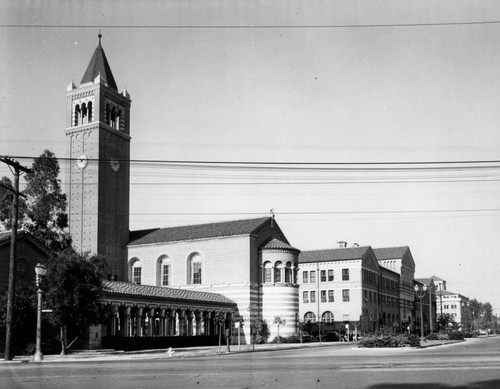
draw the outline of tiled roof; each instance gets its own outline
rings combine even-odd
[[[46,254],[50,254],[50,249],[44,244],[30,233],[23,230],[18,230],[16,241],[23,239],[23,238],[28,240],[40,250]],[[11,236],[11,231],[7,231],[3,232],[0,232],[0,245],[10,244]]]
[[[163,298],[167,299],[197,302],[213,303],[229,305],[233,305],[236,303],[220,294],[182,289],[147,285],[139,285],[131,283],[105,280],[103,284],[106,293],[127,296],[134,296],[152,298]]]
[[[308,251],[304,251],[299,254],[299,263],[322,262],[330,261],[353,260],[361,260],[370,248],[370,246],[366,246],[365,247],[361,247],[341,248],[320,250]]]
[[[408,246],[404,246],[400,247],[396,247],[380,248],[373,249],[374,252],[377,259],[378,260],[391,259],[402,258],[408,249],[409,249]]]
[[[154,230],[150,233],[130,242],[128,246],[133,246],[140,245],[191,240],[198,239],[251,234],[255,232],[260,227],[266,223],[270,222],[271,217],[263,217],[263,218],[222,222],[196,225],[173,227]]]
[[[107,85],[115,90],[118,89],[115,81],[110,67],[103,49],[99,37],[99,44],[95,50],[89,64],[83,77],[80,84],[82,84],[90,82],[94,82],[94,80],[99,74],[102,80],[104,80]]]
[[[415,281],[428,286],[431,285],[431,284],[433,280],[432,278],[417,278],[419,279],[415,279]]]
[[[456,292],[449,291],[443,290],[439,290],[435,292],[438,297],[439,295],[444,296],[452,295],[456,295],[463,296],[460,293]]]
[[[297,249],[287,243],[283,242],[280,240],[276,239],[272,239],[272,240],[262,247],[262,249],[275,250],[287,250],[292,251],[299,252],[301,251]]]

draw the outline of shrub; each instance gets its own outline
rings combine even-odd
[[[410,335],[402,334],[404,335],[390,336],[386,335],[380,336],[373,336],[364,338],[358,342],[358,347],[363,348],[371,348],[380,347],[385,348],[408,347],[416,347],[420,346],[420,339],[415,335]]]
[[[295,335],[290,335],[292,336],[284,337],[280,336],[279,338],[279,342],[282,343],[300,343],[300,341],[299,337]],[[272,343],[277,343],[278,337],[274,337],[271,342]]]

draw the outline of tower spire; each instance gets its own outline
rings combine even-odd
[[[95,77],[100,76],[102,82],[116,91],[118,89],[112,73],[111,69],[107,60],[103,49],[101,45],[101,41],[102,35],[100,31],[98,35],[99,41],[98,45],[95,50],[90,62],[82,79],[81,84],[92,82],[94,82]]]

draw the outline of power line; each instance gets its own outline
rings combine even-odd
[[[491,25],[495,25],[500,24],[500,21],[494,20],[489,21],[470,21],[454,22],[400,23],[362,24],[313,24],[295,25],[291,24],[275,25],[256,25],[252,24],[242,25],[151,25],[97,25],[43,24],[0,24],[0,28],[58,28],[63,29],[74,28],[97,29],[192,29],[320,29],[375,28],[393,28],[416,27],[435,27],[458,26]]]
[[[332,215],[375,215],[380,214],[384,215],[391,214],[442,214],[463,213],[468,214],[478,212],[500,212],[500,208],[482,208],[478,209],[459,209],[437,210],[391,210],[369,211],[292,211],[276,212],[277,217],[286,215],[290,216],[305,215],[317,216]],[[260,212],[160,212],[154,211],[156,212],[134,212],[130,213],[130,216],[221,216],[244,215],[268,215],[268,213]],[[97,213],[86,213],[85,216],[97,216]],[[78,213],[74,213],[75,215],[79,215]]]
[[[438,168],[430,165],[444,166],[444,168],[459,168],[456,166],[445,166],[448,165],[473,165],[471,166],[459,166],[463,169],[468,168],[500,168],[500,164],[500,160],[468,160],[446,161],[385,161],[363,162],[344,162],[312,161],[298,162],[300,161],[243,161],[233,160],[229,161],[213,160],[155,160],[139,159],[123,160],[111,158],[109,159],[95,159],[87,158],[88,162],[109,162],[113,160],[125,163],[129,161],[133,164],[162,165],[170,165],[183,167],[183,165],[201,167],[226,166],[230,167],[239,166],[261,166],[265,167],[270,166],[274,167],[285,166],[388,166],[392,165],[401,166],[409,166],[413,165],[420,166],[428,166],[428,170]],[[59,157],[58,161],[77,162],[78,158]],[[37,157],[21,156],[12,156],[9,158],[24,159],[33,159]],[[499,164],[499,166],[477,166],[487,164],[491,165]],[[384,169],[394,169],[396,168],[388,167]],[[366,168],[361,169],[366,171]]]

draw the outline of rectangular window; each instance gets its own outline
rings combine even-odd
[[[168,286],[169,284],[169,266],[168,264],[164,264],[162,267],[162,286]]]
[[[326,277],[326,270],[321,270],[321,282],[326,282],[327,278]]]
[[[201,272],[201,263],[197,262],[195,262],[192,264],[193,276],[193,284],[200,284],[202,283]]]
[[[334,291],[332,290],[328,290],[328,302],[334,302]]]
[[[309,282],[308,279],[308,273],[309,272],[305,271],[303,273],[303,283],[307,283]]]
[[[310,281],[311,283],[315,283],[316,281],[316,271],[310,271]]]
[[[326,291],[327,290],[322,290],[321,293],[321,302],[327,302]]]
[[[308,291],[304,291],[303,294],[303,303],[309,303],[309,293]]]
[[[349,269],[342,269],[342,280],[344,281],[348,281],[349,279]]]
[[[140,285],[141,283],[141,272],[142,268],[140,267],[134,267],[133,270],[133,283],[136,284]]]
[[[310,299],[311,303],[315,303],[316,301],[316,293],[315,291],[311,291],[310,294]]]
[[[328,272],[328,281],[333,281],[334,279],[334,273],[333,269],[329,269]]]
[[[343,302],[349,302],[350,300],[350,294],[348,289],[344,289],[343,291],[342,289]]]

